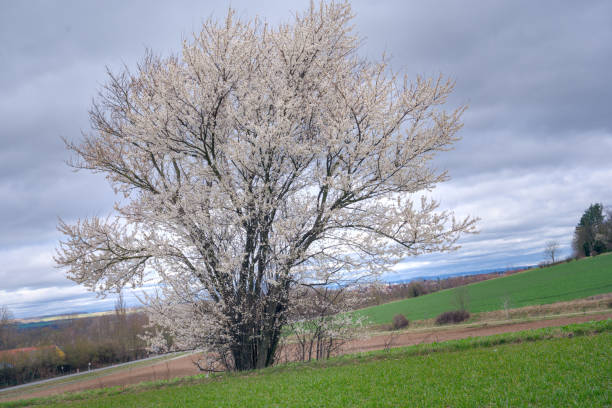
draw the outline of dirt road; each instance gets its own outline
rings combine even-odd
[[[149,366],[127,369],[98,378],[61,384],[55,386],[8,398],[4,398],[0,394],[0,402],[24,398],[30,398],[46,396],[69,392],[74,392],[97,388],[134,384],[144,381],[152,381],[192,375],[201,373],[193,363],[195,356],[191,355],[177,358]],[[474,327],[460,327],[438,328],[425,331],[409,331],[392,336],[391,347],[396,347],[482,336],[540,328],[558,326],[595,320],[604,320],[612,317],[612,313],[604,313],[535,321],[522,323],[514,323]],[[355,341],[344,346],[343,353],[351,353],[381,349],[385,348],[390,339],[390,334],[376,336],[363,340]]]

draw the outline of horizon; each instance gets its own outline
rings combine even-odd
[[[391,280],[392,276],[382,282],[389,285],[404,284],[414,281],[423,281],[440,279],[444,279],[462,276],[470,276],[493,273],[501,273],[511,271],[523,271],[537,267],[537,265],[518,265],[513,267],[505,267],[468,271],[450,273],[433,275],[421,275],[403,279],[400,278]],[[111,303],[99,304],[92,304],[92,309],[72,310],[52,314],[25,316],[20,317],[14,316],[13,320],[17,321],[24,320],[28,320],[41,321],[35,319],[45,319],[55,317],[62,317],[69,318],[69,316],[83,314],[89,315],[99,313],[114,312],[115,297],[109,297],[108,301]],[[129,295],[125,300],[127,309],[139,309],[145,306],[134,297]],[[90,316],[80,316],[76,318],[85,317]]]

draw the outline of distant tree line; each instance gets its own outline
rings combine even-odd
[[[148,355],[145,342],[142,338],[149,320],[144,312],[128,312],[121,296],[116,305],[114,314],[82,318],[59,320],[50,325],[39,327],[20,327],[15,323],[9,310],[5,307],[0,307],[0,387],[16,385],[31,381],[85,370],[142,358]],[[14,348],[34,347],[37,349],[20,351]]]
[[[416,297],[439,291],[445,289],[449,289],[499,277],[509,275],[522,271],[523,269],[505,271],[452,277],[442,279],[438,278],[414,280],[408,283],[401,283],[371,286],[367,288],[368,294],[363,297],[363,301],[358,307],[364,307],[376,305],[402,299]]]
[[[607,209],[600,203],[591,204],[583,214],[575,229],[572,247],[573,245],[574,254],[577,258],[597,255],[605,252],[612,251],[612,209]]]

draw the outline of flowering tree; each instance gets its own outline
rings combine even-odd
[[[191,42],[185,42],[180,56],[161,58],[148,53],[135,71],[112,74],[89,112],[93,129],[81,143],[67,143],[75,154],[74,167],[104,173],[122,199],[113,218],[90,218],[71,225],[61,221],[58,229],[65,235],[55,259],[71,279],[102,294],[156,278],[160,293],[147,298],[153,321],[171,334],[179,347],[202,347],[216,352],[234,369],[243,370],[271,365],[282,327],[288,316],[293,291],[300,286],[345,285],[377,274],[403,257],[429,252],[454,250],[461,233],[473,232],[475,219],[456,220],[450,212],[438,211],[438,203],[424,198],[414,204],[414,193],[430,189],[448,177],[428,166],[435,152],[447,149],[456,139],[463,107],[449,113],[440,108],[453,88],[451,81],[418,79],[413,84],[390,71],[385,62],[367,62],[356,55],[359,40],[351,30],[352,13],[348,4],[322,3],[295,17],[293,23],[272,28],[260,20],[245,22],[235,19],[231,10],[223,23],[208,21]]]

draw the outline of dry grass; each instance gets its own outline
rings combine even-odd
[[[473,321],[507,320],[519,319],[535,317],[542,317],[582,312],[603,311],[610,309],[610,303],[612,300],[612,293],[589,296],[588,298],[542,305],[537,305],[529,306],[513,309],[500,310],[488,312],[482,312],[475,315]]]

